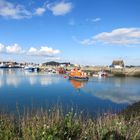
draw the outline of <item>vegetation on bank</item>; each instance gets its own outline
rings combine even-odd
[[[95,119],[88,117],[86,117],[80,113],[79,114],[75,113],[72,111],[64,115],[61,109],[56,108],[48,111],[44,111],[40,110],[34,113],[27,113],[22,116],[17,117],[11,114],[12,115],[1,114],[0,117],[0,140],[139,140],[140,138],[140,113],[127,117],[123,111],[123,114],[118,115],[114,114],[108,114]]]

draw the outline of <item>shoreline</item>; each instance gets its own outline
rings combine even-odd
[[[121,77],[140,77],[140,67],[129,68],[125,68],[119,69],[115,68],[103,67],[83,67],[82,70],[90,74],[91,75],[94,73],[96,73],[100,71],[104,71],[108,73],[110,77],[111,76],[115,76],[118,77],[116,76]]]
[[[96,67],[81,67],[81,70],[85,72],[90,76],[92,76],[92,75],[97,73],[101,71],[103,71],[107,72],[109,77],[113,77],[111,76],[118,77],[140,77],[140,67],[128,68],[124,68],[120,69],[114,68],[104,67],[100,66],[102,67],[98,67],[94,66]],[[39,67],[39,71],[41,72],[45,71],[44,72],[48,69],[50,68],[57,69],[59,68],[57,67]],[[9,69],[22,69],[24,68],[16,67],[7,67],[5,68],[0,68],[0,70]],[[74,68],[75,67],[66,67],[65,69],[69,70],[68,71]]]

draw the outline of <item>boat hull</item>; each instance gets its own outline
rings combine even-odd
[[[88,81],[89,78],[87,77],[83,77],[73,76],[69,76],[70,81],[71,79],[81,81]]]

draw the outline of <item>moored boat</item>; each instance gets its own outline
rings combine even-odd
[[[0,68],[8,68],[8,66],[6,64],[2,63],[0,64]]]
[[[86,81],[90,78],[83,76],[85,77],[79,76],[69,76],[69,79],[77,80],[82,81]]]
[[[87,81],[89,78],[86,73],[81,71],[82,70],[76,69],[72,69],[74,70],[71,70],[69,74],[68,73],[69,79],[70,79],[82,81]]]
[[[34,67],[28,66],[27,66],[23,69],[30,72],[33,72],[34,71]]]
[[[39,68],[37,67],[31,66],[27,66],[23,68],[25,69],[23,70],[30,72],[38,72],[39,70]]]
[[[96,74],[93,74],[93,77],[100,77],[98,78],[104,77],[108,77],[108,74],[104,71],[100,71]]]

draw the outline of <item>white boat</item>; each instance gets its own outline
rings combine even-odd
[[[34,70],[34,67],[32,66],[26,66],[25,65],[24,70],[31,72],[35,71]]]
[[[31,72],[38,72],[39,70],[39,68],[37,67],[35,67],[31,65],[24,67],[24,70]]]
[[[97,77],[101,78],[102,77],[107,77],[109,75],[107,73],[103,71],[99,71],[97,74],[93,74],[93,77]]]
[[[6,64],[2,63],[0,64],[0,68],[7,68],[8,66]]]

